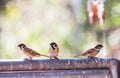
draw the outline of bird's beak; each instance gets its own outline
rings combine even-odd
[[[20,45],[17,46],[20,47]]]

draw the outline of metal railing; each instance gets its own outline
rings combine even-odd
[[[120,63],[117,59],[111,58],[101,59],[103,58],[75,58],[73,59],[62,59],[58,60],[52,59],[53,60],[48,59],[42,60],[14,60],[0,61],[0,78],[74,78],[72,77],[77,78],[120,78]]]

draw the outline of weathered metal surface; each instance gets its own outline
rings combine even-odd
[[[118,60],[117,69],[118,78],[120,78],[120,60]]]
[[[71,69],[86,68],[111,68],[111,66],[114,67],[114,65],[117,65],[117,60],[115,59],[99,59],[95,61],[96,60],[90,59],[63,59],[59,60],[59,61],[54,59],[52,60],[47,59],[45,60],[32,60],[16,61],[0,61],[0,71],[9,71],[18,70],[20,71],[25,70],[29,71],[27,70],[57,70],[61,69],[59,70],[64,69],[64,70],[67,69]]]
[[[83,69],[79,70],[61,70],[57,71],[59,70],[49,71],[38,71],[26,72],[28,71],[24,72],[26,71],[18,72],[4,72],[0,73],[0,78],[74,78],[72,77],[77,78],[89,78],[87,77],[92,78],[103,78],[107,77],[110,78],[110,71],[107,69],[94,69],[90,70],[88,69],[84,70],[86,69]]]
[[[64,75],[57,76],[58,75],[54,76],[54,75],[50,77],[56,78],[60,78],[58,77],[64,78],[68,78],[72,77],[73,78],[75,76],[75,78],[86,78],[91,76],[87,76],[88,74],[84,75],[87,77],[83,77],[80,73],[81,71],[82,73],[81,69],[88,69],[92,71],[92,69],[106,69],[110,71],[109,75],[110,77],[105,76],[107,77],[105,78],[119,78],[120,76],[118,74],[118,62],[117,60],[112,58],[104,59],[99,58],[97,59],[80,58],[76,59],[76,58],[74,59],[60,59],[59,61],[54,59],[52,60],[48,59],[44,60],[31,60],[15,61],[0,61],[0,76],[6,76],[4,75],[8,76],[7,75],[13,76],[17,76],[17,78],[20,74],[21,77],[23,73],[23,77],[25,74],[25,76],[27,75],[34,76],[33,74],[40,76],[41,76],[41,75],[42,71],[50,71],[52,74],[52,71],[54,71],[53,75],[58,70],[66,70],[68,71],[64,73],[70,72],[70,70],[74,70],[75,71],[79,69],[80,72],[78,73],[80,74],[76,75],[72,74],[74,75],[68,74],[70,75],[65,75],[63,76],[65,77],[61,77]],[[31,71],[41,71],[41,72],[38,72],[38,74],[34,72]],[[16,71],[22,71],[22,73],[21,72],[17,72],[20,73],[17,75]],[[92,76],[91,78],[95,78],[94,77],[98,78],[100,77],[93,76],[95,77]],[[62,73],[63,72],[58,72],[58,74]],[[13,73],[8,73],[8,71],[11,72]],[[31,72],[28,73],[28,71],[29,71]],[[95,75],[94,72],[93,74]],[[27,72],[25,72],[26,70]],[[48,74],[47,72],[46,74]],[[46,76],[45,78],[47,78]]]

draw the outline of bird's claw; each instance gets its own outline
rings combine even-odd
[[[93,57],[89,56],[87,61],[94,61],[96,63],[102,62],[99,58],[95,57]]]
[[[29,58],[24,58],[25,62],[27,60],[28,61],[29,60],[33,60]]]

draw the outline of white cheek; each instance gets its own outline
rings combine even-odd
[[[98,51],[101,49],[96,49]]]
[[[23,50],[24,49],[22,45],[21,49]]]
[[[55,48],[55,45],[52,46]]]

